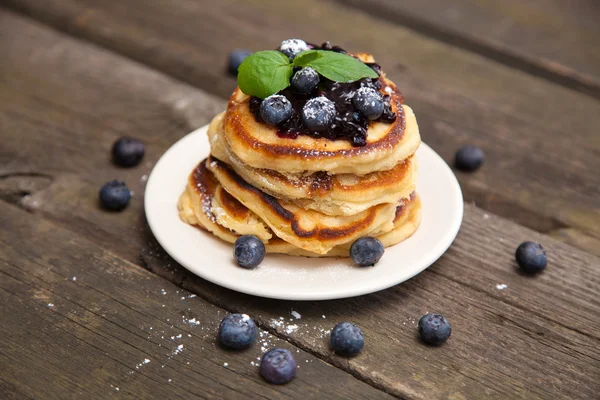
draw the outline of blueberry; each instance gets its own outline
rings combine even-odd
[[[441,314],[426,314],[419,320],[418,327],[419,335],[422,341],[428,344],[438,346],[445,342],[451,336],[451,327],[449,322]]]
[[[306,42],[300,39],[287,39],[282,42],[278,50],[287,56],[291,62],[296,56],[298,54],[303,51],[306,51],[310,49]]]
[[[380,117],[384,110],[384,104],[382,96],[378,91],[370,87],[361,87],[356,90],[352,99],[353,106],[358,110],[369,120],[374,120]]]
[[[142,159],[144,155],[144,144],[139,140],[129,137],[122,137],[113,144],[112,151],[112,155],[114,163],[123,167],[131,167],[137,165]]]
[[[233,76],[237,76],[238,69],[242,62],[249,56],[253,54],[251,51],[244,49],[235,49],[229,54],[228,65],[228,72]]]
[[[371,237],[364,237],[356,240],[352,245],[350,249],[350,256],[354,263],[362,267],[373,266],[380,260],[384,252],[384,245],[377,238]]]
[[[105,184],[101,189],[99,193],[99,196],[102,207],[108,210],[115,211],[119,211],[125,208],[128,204],[131,197],[130,191],[124,182],[114,180]]]
[[[334,103],[330,100],[323,96],[309,99],[305,104],[302,113],[302,120],[305,127],[309,130],[318,132],[325,131],[332,123],[335,117],[336,111]]]
[[[265,256],[265,246],[256,236],[250,235],[244,235],[237,239],[234,245],[234,257],[239,266],[249,269],[254,268],[262,262]]]
[[[286,97],[282,95],[271,95],[262,101],[260,108],[260,115],[265,122],[271,125],[277,125],[284,122],[290,118],[292,114],[292,105]]]
[[[455,157],[455,165],[459,170],[468,171],[468,172],[477,170],[480,167],[484,160],[484,153],[482,149],[478,147],[471,145],[465,145],[458,150]]]
[[[274,384],[284,384],[290,382],[295,377],[297,366],[292,354],[289,350],[277,348],[267,351],[262,357],[260,367],[260,375],[268,382]]]
[[[517,263],[522,270],[528,273],[536,273],[545,269],[547,265],[547,261],[546,252],[540,244],[528,241],[521,244],[517,249],[515,255]]]
[[[354,356],[361,352],[364,346],[364,336],[360,328],[353,324],[348,322],[340,322],[332,329],[330,340],[332,349],[339,355],[346,356]]]
[[[222,320],[219,326],[218,339],[221,345],[227,348],[239,350],[249,348],[255,340],[256,336],[256,324],[247,314],[230,314]]]
[[[303,94],[307,94],[311,92],[316,89],[319,83],[320,79],[318,73],[314,69],[309,67],[305,67],[296,72],[293,76],[291,80],[291,84],[294,90],[299,93]]]

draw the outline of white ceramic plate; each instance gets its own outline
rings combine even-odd
[[[422,220],[420,226],[413,236],[399,244],[387,249],[382,259],[374,267],[364,268],[354,267],[349,259],[337,258],[307,258],[268,254],[262,264],[254,270],[248,270],[238,267],[233,260],[232,244],[224,242],[206,232],[182,222],[178,216],[177,201],[185,187],[189,174],[198,163],[209,154],[209,146],[205,126],[187,135],[171,147],[156,164],[148,180],[145,193],[145,212],[150,227],[159,243],[178,263],[204,279],[233,290],[263,297],[291,300],[326,300],[361,295],[385,289],[407,280],[424,270],[438,259],[449,247],[459,231],[463,214],[463,201],[460,187],[453,173],[441,157],[425,144],[421,145],[417,153],[420,168],[417,185],[417,190],[422,200]]]

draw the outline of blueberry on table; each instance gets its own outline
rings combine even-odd
[[[256,336],[256,324],[247,314],[230,314],[222,320],[219,326],[218,339],[220,344],[224,347],[231,349],[239,350],[249,348],[254,343]]]
[[[522,270],[528,273],[535,273],[540,272],[546,268],[547,264],[547,259],[546,252],[540,244],[531,241],[527,241],[518,246],[515,255],[517,263]]]
[[[268,124],[273,125],[277,125],[286,121],[292,116],[292,105],[286,97],[282,95],[271,95],[263,100],[260,106],[260,114],[263,120]]]
[[[121,181],[114,180],[105,184],[101,189],[99,193],[99,197],[102,207],[108,210],[115,211],[123,210],[128,204],[131,197],[131,193],[125,183]]]
[[[297,92],[303,94],[307,94],[312,92],[318,87],[320,80],[318,73],[312,68],[308,67],[304,67],[295,73],[292,78],[291,81],[292,88]]]
[[[484,153],[482,149],[478,147],[471,145],[465,145],[458,150],[455,157],[455,166],[460,170],[470,172],[477,170],[482,164],[484,160]]]
[[[289,350],[277,348],[268,351],[261,357],[260,372],[261,376],[268,382],[274,384],[284,384],[290,382],[295,376],[297,366],[292,354]]]
[[[139,140],[127,136],[119,138],[113,145],[112,150],[112,155],[114,163],[123,167],[131,167],[137,165],[143,158],[145,149],[143,143]]]
[[[369,120],[374,120],[380,117],[384,110],[384,102],[381,94],[376,90],[372,88],[363,86],[356,90],[352,99],[353,106]]]
[[[335,117],[336,111],[334,103],[330,100],[323,96],[313,98],[307,101],[303,108],[302,115],[302,120],[305,127],[310,131],[321,132],[330,127]]]
[[[287,39],[282,42],[278,50],[287,56],[291,62],[300,52],[309,50],[310,49],[307,43],[300,39]]]
[[[239,67],[244,60],[249,56],[253,54],[251,51],[244,49],[235,49],[229,54],[228,63],[228,72],[233,76],[237,76]]]
[[[350,251],[350,256],[354,263],[362,267],[373,266],[380,260],[384,253],[384,245],[377,238],[371,237],[358,238],[351,246]]]
[[[265,246],[255,235],[244,235],[237,239],[234,245],[234,258],[238,265],[244,268],[251,269],[256,267],[264,260],[265,254]]]
[[[341,322],[334,327],[331,333],[330,340],[331,346],[336,354],[344,356],[354,356],[361,352],[364,346],[364,336],[360,328],[353,324],[348,322]]]
[[[431,345],[438,346],[445,342],[451,336],[451,328],[450,324],[446,318],[439,314],[426,314],[419,320],[418,327],[419,336],[423,342]]]

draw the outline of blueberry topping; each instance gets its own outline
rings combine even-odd
[[[540,272],[546,268],[547,264],[547,259],[546,252],[540,244],[528,241],[521,244],[517,249],[515,255],[517,263],[522,270],[528,273],[535,273]]]
[[[253,54],[251,51],[243,49],[235,49],[229,54],[228,63],[228,72],[233,76],[237,76],[239,67],[244,60],[249,56]]]
[[[253,343],[255,341],[257,328],[255,323],[247,314],[230,314],[222,320],[219,326],[218,339],[220,344],[226,348],[239,350],[249,348]]]
[[[132,194],[124,182],[114,180],[105,184],[101,189],[99,193],[99,197],[102,207],[108,210],[115,211],[123,210],[128,204]]]
[[[136,139],[128,137],[122,137],[113,144],[112,151],[112,155],[114,163],[123,167],[131,167],[137,165],[142,159],[144,155],[144,144],[140,141]]]
[[[347,356],[354,356],[361,352],[364,346],[364,336],[360,328],[353,324],[348,322],[341,322],[334,327],[331,333],[330,342],[333,349],[338,355]]]
[[[287,39],[282,42],[278,50],[287,56],[291,62],[300,52],[309,50],[310,49],[307,43],[300,39]]]
[[[251,269],[256,267],[264,260],[265,254],[265,246],[256,236],[250,235],[244,235],[237,239],[234,245],[234,258],[238,265],[244,268]]]
[[[309,67],[305,67],[296,72],[293,76],[291,80],[291,84],[294,90],[299,93],[304,94],[310,93],[316,89],[319,83],[320,79],[318,73],[314,69]]]
[[[471,145],[465,145],[458,150],[456,154],[455,161],[455,166],[460,170],[469,172],[477,170],[482,164],[484,160],[484,153],[482,149],[478,147]]]
[[[290,382],[295,376],[297,366],[292,354],[289,350],[277,348],[267,351],[262,357],[260,367],[260,375],[268,382],[274,384],[284,384]]]
[[[321,96],[307,101],[302,110],[302,121],[305,127],[311,131],[320,132],[326,130],[332,123],[336,114],[336,109],[333,102],[325,97]]]
[[[438,346],[445,342],[451,336],[451,327],[449,322],[441,314],[426,314],[419,320],[418,327],[419,335],[422,341],[428,344]]]
[[[260,114],[262,118],[267,124],[276,125],[283,123],[291,117],[292,113],[292,105],[286,97],[281,95],[271,95],[262,101],[260,108]]]
[[[350,256],[354,263],[362,267],[373,266],[380,260],[384,252],[384,245],[377,238],[371,237],[358,238],[351,246],[350,251]]]
[[[355,92],[352,100],[354,105],[367,119],[372,120],[378,119],[382,114],[384,110],[384,103],[381,94],[373,88],[367,87],[361,87]]]

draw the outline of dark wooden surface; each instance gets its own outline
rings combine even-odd
[[[461,399],[480,398],[594,398],[600,389],[600,303],[598,299],[600,218],[599,149],[600,103],[592,97],[431,38],[421,36],[392,21],[327,2],[211,2],[211,6],[190,0],[121,2],[1,0],[3,4],[29,15],[25,17],[0,9],[0,194],[0,281],[3,306],[0,323],[4,340],[0,350],[0,398],[105,398],[117,395],[127,398],[234,398],[238,397],[377,398]],[[458,144],[474,141],[487,151],[486,166],[474,175],[459,175],[467,201],[464,225],[454,245],[434,266],[405,284],[361,298],[323,302],[279,302],[227,291],[187,273],[161,250],[146,227],[142,205],[144,182],[155,161],[177,139],[206,122],[221,109],[235,82],[223,73],[226,54],[233,47],[269,48],[290,35],[316,41],[329,39],[355,50],[371,50],[407,94],[407,103],[415,108],[425,140],[449,162]],[[226,352],[214,346],[214,329],[227,311],[247,312],[272,336],[269,343],[299,350],[298,380],[286,387],[271,387],[261,381],[251,363],[260,353],[260,345],[245,353]],[[324,332],[341,320],[353,320],[364,329],[367,342],[364,353],[350,361],[331,354]],[[422,346],[416,339],[415,321],[428,310],[444,313],[453,323],[453,337],[440,349]],[[549,251],[549,271],[533,279],[516,273],[513,250],[523,240],[540,240]],[[125,134],[141,137],[147,144],[147,156],[140,167],[124,170],[110,165],[109,150],[113,140]],[[104,213],[97,207],[97,187],[113,177],[125,180],[135,193],[131,206],[121,214]],[[296,332],[286,332],[292,308],[302,315]],[[192,317],[202,322],[198,327],[184,322]],[[180,343],[185,350],[171,357]],[[65,32],[59,33],[34,19]],[[285,326],[273,321],[285,317]]]

